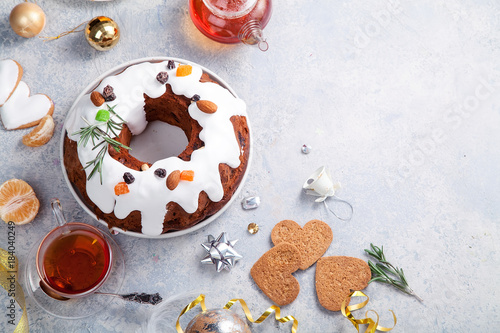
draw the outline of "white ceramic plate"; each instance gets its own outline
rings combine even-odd
[[[227,89],[236,97],[238,97],[232,88],[224,81],[214,73],[200,65],[183,59],[166,57],[148,57],[129,61],[111,69],[101,75],[93,81],[82,91],[73,104],[66,118],[67,120],[80,98],[94,90],[104,78],[119,73],[129,66],[145,62],[173,60],[176,62],[198,66],[214,80]],[[247,114],[247,123],[249,128],[250,140],[250,145],[249,160],[242,181],[230,200],[215,214],[209,217],[188,229],[170,232],[156,236],[151,236],[136,232],[126,231],[115,227],[112,229],[124,234],[136,237],[145,238],[170,238],[183,235],[199,229],[207,225],[219,217],[230,205],[238,195],[246,180],[249,170],[253,153],[252,134],[249,120]],[[64,128],[61,134],[60,147],[60,159],[64,178],[69,188],[75,199],[86,212],[100,223],[107,227],[107,223],[98,219],[94,213],[85,203],[75,187],[71,183],[68,178],[66,170],[64,166],[64,158],[63,154],[64,148],[64,139],[67,134],[66,129],[66,122]]]

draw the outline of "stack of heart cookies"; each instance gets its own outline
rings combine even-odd
[[[39,146],[49,141],[52,136],[54,128],[54,123],[52,117],[54,105],[51,99],[47,96],[43,94],[38,94],[30,96],[30,88],[24,81],[20,81],[23,75],[23,69],[19,63],[12,59],[0,60],[0,113],[3,125],[8,130],[22,129],[37,126],[32,132],[23,137],[23,144],[30,146]]]
[[[253,266],[250,274],[258,286],[272,301],[281,306],[286,305],[294,301],[298,295],[300,290],[299,281],[291,274],[298,270],[305,270],[317,262],[316,269],[316,292],[320,304],[327,309],[333,311],[340,311],[342,302],[346,299],[352,290],[360,290],[365,288],[371,278],[371,271],[366,262],[360,259],[346,256],[338,256],[322,257],[329,247],[333,239],[333,234],[329,224],[319,220],[312,220],[306,223],[304,227],[291,220],[284,220],[275,225],[271,233],[271,239],[275,246],[265,253]]]

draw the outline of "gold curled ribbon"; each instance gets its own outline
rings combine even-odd
[[[230,309],[235,303],[239,301],[242,307],[247,318],[251,322],[257,324],[263,322],[274,310],[276,320],[283,323],[293,320],[292,333],[297,333],[298,321],[294,317],[290,315],[285,317],[281,317],[280,313],[280,309],[278,306],[274,305],[268,308],[257,320],[253,320],[253,318],[246,303],[243,299],[231,299],[222,309]],[[205,303],[205,295],[201,294],[193,301],[186,306],[181,312],[177,320],[176,325],[176,329],[178,333],[184,333],[180,324],[180,317],[200,303],[203,312],[207,311]]]
[[[13,297],[22,309],[23,313],[13,333],[29,333],[29,327],[27,314],[24,293],[22,288],[18,282],[17,278],[18,274],[18,261],[16,257],[5,250],[0,248],[0,284],[7,292],[9,297]],[[15,303],[11,301],[9,305]]]
[[[177,320],[176,325],[176,329],[178,333],[184,333],[180,324],[180,317],[187,312],[193,308],[197,305],[200,304],[203,312],[207,311],[205,303],[205,296],[204,294],[200,294],[197,298],[186,306],[181,312]]]
[[[392,314],[394,319],[394,326],[390,328],[383,327],[378,324],[379,320],[379,316],[377,312],[373,310],[368,310],[365,314],[365,319],[355,319],[351,312],[352,311],[360,309],[367,305],[369,301],[369,297],[360,291],[352,291],[349,295],[343,302],[341,306],[341,311],[343,315],[351,321],[359,333],[359,324],[367,324],[368,326],[365,333],[373,333],[377,330],[387,332],[392,330],[396,325],[397,319],[393,311],[389,310]],[[347,298],[357,296],[368,298],[366,300],[360,303],[352,305],[346,307]],[[367,316],[369,312],[373,312],[376,317],[376,321]]]
[[[254,320],[246,303],[243,299],[232,299],[225,305],[223,309],[228,309],[232,307],[235,303],[239,301],[247,318],[250,322],[258,324],[264,321],[268,316],[272,314],[273,310],[275,313],[275,319],[280,322],[284,323],[293,320],[293,324],[291,332],[296,333],[297,331],[298,323],[297,319],[290,315],[285,317],[281,317],[281,311],[279,307],[275,305],[273,305],[266,310],[257,320]]]

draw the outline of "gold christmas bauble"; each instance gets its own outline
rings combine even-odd
[[[33,37],[39,34],[44,28],[46,19],[45,14],[41,8],[37,4],[28,2],[23,2],[14,7],[10,14],[10,19],[9,17],[10,24],[14,32],[20,36],[27,38]]]
[[[101,51],[105,51],[110,49],[114,47],[118,42],[120,38],[120,30],[118,26],[115,21],[108,17],[102,16],[98,16],[89,21],[85,29],[85,37],[88,42],[91,46],[97,50]]]

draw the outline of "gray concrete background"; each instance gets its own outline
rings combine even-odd
[[[231,298],[245,298],[255,318],[273,303],[253,283],[249,273],[254,262],[271,247],[270,234],[272,227],[282,219],[293,219],[302,225],[312,219],[322,219],[331,225],[335,238],[325,255],[344,255],[367,259],[362,250],[372,243],[383,246],[390,261],[404,269],[410,285],[424,299],[422,303],[385,285],[373,283],[365,291],[371,299],[367,307],[380,313],[382,326],[391,326],[392,319],[388,309],[394,310],[399,321],[393,332],[496,332],[500,323],[498,229],[500,218],[500,175],[500,4],[494,0],[348,1],[275,1],[273,16],[265,31],[270,47],[266,54],[245,45],[221,45],[209,40],[196,30],[189,17],[187,1],[173,0],[91,2],[81,0],[37,1],[48,17],[43,35],[56,35],[98,15],[107,15],[118,22],[123,37],[115,49],[102,53],[91,49],[80,32],[52,42],[18,37],[10,28],[7,15],[19,1],[5,0],[0,3],[0,59],[13,58],[24,67],[24,78],[34,93],[47,93],[55,102],[56,133],[48,144],[39,148],[25,148],[20,139],[30,130],[0,131],[0,182],[19,177],[32,185],[43,205],[34,223],[16,228],[16,250],[22,265],[31,246],[55,225],[48,205],[52,197],[60,197],[68,219],[99,225],[79,207],[64,183],[59,164],[59,146],[61,127],[72,103],[86,85],[103,72],[126,61],[149,56],[169,56],[192,60],[216,72],[246,101],[253,130],[254,157],[247,181],[237,201],[218,219],[203,229],[178,238],[159,240],[138,239],[119,234],[114,237],[124,252],[127,269],[122,291],[160,292],[167,299],[166,316],[179,313],[191,293],[205,292],[210,307],[221,307]],[[153,308],[114,300],[92,317],[75,321],[55,319],[26,298],[31,332],[135,332],[146,324]],[[339,313],[325,311],[317,301],[314,285],[315,267],[295,273],[301,287],[299,297],[282,311],[299,319],[299,332],[355,332],[353,325]],[[356,212],[351,222],[342,222],[301,192],[302,183],[320,165],[327,165],[344,187],[338,195],[352,203]],[[213,268],[199,264],[205,253],[200,245],[209,234],[216,236],[225,230],[231,239],[240,239],[235,249],[244,257],[231,272],[216,273]],[[290,324],[278,324],[271,318],[253,328],[258,332],[290,332]],[[263,202],[258,209],[244,212],[238,202],[247,195],[259,195]],[[245,228],[252,221],[262,226],[258,234],[250,236]],[[0,247],[7,247],[7,225],[1,224]],[[0,331],[13,331],[5,316],[0,316]],[[308,156],[299,151],[304,142],[314,148]],[[9,302],[5,293],[0,293],[0,305]],[[365,311],[357,311],[354,316],[363,317]]]

